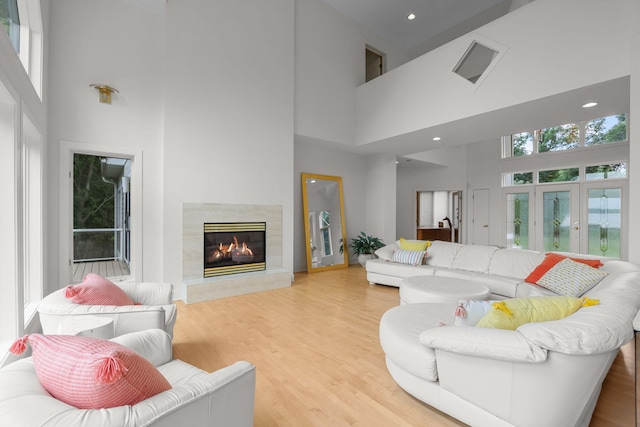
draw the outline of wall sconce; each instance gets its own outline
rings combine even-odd
[[[111,104],[111,93],[115,92],[118,93],[120,92],[116,89],[107,85],[101,84],[91,84],[90,87],[93,87],[97,89],[99,93],[99,100],[102,104],[103,103]]]

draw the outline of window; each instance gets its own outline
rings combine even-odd
[[[620,258],[621,213],[621,208],[622,192],[621,188],[598,188],[588,190],[588,254]]]
[[[20,262],[21,254],[18,234],[21,217],[18,213],[18,207],[15,202],[19,197],[17,190],[17,180],[19,176],[16,158],[17,145],[16,140],[19,129],[15,127],[17,111],[20,103],[11,97],[0,81],[0,192],[4,201],[0,205],[0,259],[0,270],[3,274],[2,300],[0,298],[0,345],[6,345],[4,349],[23,332],[22,316],[23,306],[23,293],[20,285],[21,275],[18,267]],[[4,352],[0,350],[0,363]]]
[[[24,286],[25,324],[30,318],[35,312],[35,303],[43,297],[44,276],[43,231],[43,138],[36,128],[26,115],[23,115],[22,152],[22,185],[23,249],[23,276]]]
[[[321,235],[321,244],[322,256],[326,257],[333,255],[332,249],[331,238],[330,215],[330,211],[321,211],[319,217],[319,224]]]
[[[627,140],[626,114],[620,114],[601,118],[590,121],[586,124],[585,137],[585,146],[589,146],[606,144],[619,142]]]
[[[518,132],[502,138],[502,158],[527,156],[535,154],[580,149],[582,148],[627,141],[627,117],[625,113],[574,123],[565,124],[542,129]]]
[[[29,76],[36,93],[41,97],[42,93],[43,51],[43,31],[40,4],[40,0],[0,0],[0,21],[12,44],[25,70]]]
[[[533,172],[522,172],[518,173],[503,173],[503,186],[507,187],[509,186],[524,185],[533,184]]]
[[[577,125],[573,124],[567,124],[540,130],[536,132],[538,143],[538,152],[541,153],[553,151],[561,151],[576,148],[579,146],[579,130]]]
[[[539,171],[538,176],[538,182],[541,183],[564,182],[569,182],[578,180],[579,176],[579,168],[575,167],[576,168],[570,168],[550,170]]]
[[[591,166],[586,166],[585,171],[585,180],[599,180],[617,178],[627,178],[627,167],[626,163],[623,162],[619,163]]]
[[[513,157],[516,157],[533,154],[533,145],[534,137],[532,132],[520,132],[522,133],[515,134],[511,136],[511,149]]]
[[[513,193],[507,195],[507,247],[514,248],[529,249],[529,193]]]
[[[17,0],[0,0],[0,21],[12,44],[17,54],[20,54],[20,21]]]

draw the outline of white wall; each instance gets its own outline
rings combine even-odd
[[[397,167],[396,162],[396,156],[388,154],[380,154],[367,157],[367,169],[365,190],[366,194],[366,233],[379,238],[387,244],[396,240],[396,207],[393,202],[396,198]]]
[[[281,205],[283,209],[283,268],[293,272],[293,177],[294,0],[277,0],[266,2],[259,0],[191,0],[179,2],[168,2],[166,6],[166,59],[163,188],[163,208],[154,214],[163,216],[162,262],[154,264],[162,273],[164,280],[176,283],[181,282],[181,215],[183,202]]]
[[[361,232],[366,230],[366,188],[368,184],[366,177],[367,166],[366,159],[360,155],[330,148],[325,144],[309,142],[300,137],[296,137],[294,162],[295,166],[293,175],[294,191],[294,260],[294,271],[306,271],[306,260],[304,226],[301,186],[301,173],[311,173],[342,177],[345,204],[344,208],[347,243]],[[357,259],[349,249],[348,260],[350,264],[357,263]]]
[[[106,147],[116,151],[120,148],[143,151],[143,195],[136,194],[132,197],[143,197],[144,221],[132,227],[143,227],[143,263],[142,280],[161,280],[162,250],[162,175],[163,67],[164,60],[163,43],[164,17],[119,0],[106,2],[98,0],[56,0],[51,4],[48,73],[48,80],[50,84],[48,148],[48,207],[47,211],[48,239],[48,253],[57,255],[50,256],[47,269],[49,278],[57,278],[59,269],[58,248],[60,239],[65,237],[59,235],[60,208],[59,171],[59,142],[63,140]],[[117,88],[121,93],[113,95],[111,105],[98,103],[98,92],[88,86],[93,83],[105,83]],[[68,283],[48,283],[49,292]]]
[[[358,26],[355,22],[320,0],[296,0],[295,53],[295,82],[296,86],[295,101],[295,134],[350,145],[355,145],[356,111],[356,87],[365,82],[365,46],[370,45],[386,54],[387,69],[390,70],[407,61],[409,57],[404,51],[380,39]]]
[[[626,0],[614,0],[607,2],[572,0],[537,0],[467,35],[461,37],[410,62],[357,89],[357,145],[365,144],[519,104],[536,99],[629,75],[630,65],[631,36],[637,31],[633,28],[637,2]],[[474,39],[506,52],[481,84],[474,86],[451,71]],[[597,52],[598,61],[593,61],[593,52]]]

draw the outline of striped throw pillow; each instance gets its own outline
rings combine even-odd
[[[393,257],[393,262],[412,265],[418,265],[422,264],[423,260],[427,255],[427,251],[399,249],[394,252]]]

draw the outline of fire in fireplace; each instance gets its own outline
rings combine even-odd
[[[232,274],[265,270],[266,266],[265,257],[265,242],[266,222],[254,222],[250,223],[204,223],[204,278]]]

